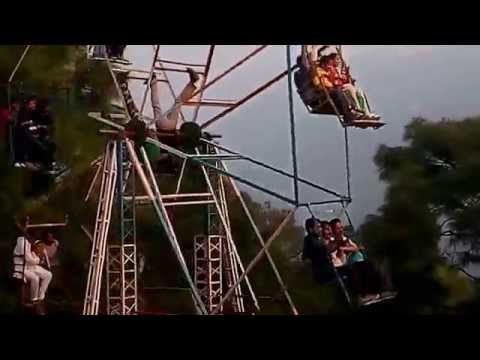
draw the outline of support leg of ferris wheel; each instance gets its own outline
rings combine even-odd
[[[119,139],[117,142],[117,151],[116,156],[118,173],[117,178],[117,203],[120,229],[119,234],[119,242],[108,245],[107,268],[107,313],[110,315],[129,315],[136,314],[138,310],[137,287],[136,227],[135,216],[135,171],[131,171],[131,162],[128,160],[125,140]],[[126,201],[125,197],[130,197],[134,201]]]
[[[194,279],[200,295],[206,306],[208,313],[213,312],[219,305],[223,293],[222,250],[224,242],[224,237],[219,235],[208,235],[196,235],[194,239]],[[220,312],[223,310],[221,307]]]
[[[117,169],[119,173],[118,180],[116,184],[120,231],[120,243],[108,245],[107,262],[107,313],[121,315],[135,314],[138,310],[137,291],[136,239],[134,201],[128,203],[123,200],[126,195],[131,166],[131,162],[127,160],[127,150],[125,146],[125,141],[119,139],[116,153],[115,153]],[[131,120],[128,104],[124,93],[120,87],[110,60],[106,58],[106,63],[115,85],[116,90],[122,101],[126,119]],[[94,294],[86,295],[86,299],[93,299],[95,309],[91,311],[84,309],[88,313],[97,314],[98,310],[101,286],[96,289],[95,281],[91,285],[90,272],[87,288],[95,287]],[[97,265],[93,272],[93,279],[100,279],[96,282],[100,285],[103,274],[103,260],[105,256],[105,249],[102,254],[102,265]],[[98,176],[98,171],[93,179],[85,200],[87,201]],[[108,226],[103,231],[105,235],[100,247],[105,248],[108,234]],[[134,172],[132,176],[133,184],[131,188],[132,195],[135,196]],[[109,196],[113,202],[115,187]],[[98,246],[94,240],[92,251]],[[100,199],[99,209],[102,204],[102,197]]]
[[[201,165],[201,169],[208,187],[208,192],[212,193],[213,199],[215,203],[216,210],[221,221],[221,224],[227,235],[227,238],[233,239],[230,230],[227,225],[220,206],[218,198],[215,193],[207,172],[205,165]],[[251,296],[255,307],[258,311],[260,309],[258,301],[248,278],[248,276],[245,280],[246,284]],[[242,264],[240,257],[235,245],[232,241],[232,248],[240,268],[244,272],[245,271]],[[199,154],[198,148],[196,151],[197,155]],[[217,313],[218,308],[213,311]]]
[[[182,253],[171,222],[166,211],[165,205],[162,200],[162,196],[160,192],[153,173],[148,157],[143,147],[140,150],[142,157],[142,159],[147,171],[147,176],[145,173],[138,159],[132,144],[129,140],[126,140],[127,148],[136,171],[150,200],[171,244],[175,254],[190,288],[196,309],[198,314],[206,314],[207,312],[205,306],[191,277],[185,260]]]
[[[132,315],[138,312],[137,271],[136,240],[135,209],[135,201],[129,202],[124,200],[126,196],[135,197],[135,170],[132,171],[131,159],[129,159],[126,141],[125,139],[120,139],[116,141],[117,146],[115,155],[116,159],[117,169],[116,197],[119,217],[119,234],[120,238],[115,243],[109,244],[107,254],[107,265],[106,269],[107,287],[107,314],[112,315]],[[106,63],[115,85],[116,90],[122,101],[124,108],[123,108],[126,119],[130,121],[131,117],[125,92],[120,87],[115,72],[109,59],[107,58]],[[128,187],[129,179],[132,184]]]
[[[117,173],[116,154],[116,142],[107,142],[102,168],[102,178],[99,196],[94,232],[86,290],[84,302],[83,315],[94,315],[98,314],[100,297],[101,287],[107,240],[115,190]]]
[[[296,205],[294,208],[290,210],[281,223],[270,237],[265,243],[265,244],[255,257],[249,264],[236,283],[229,289],[220,302],[219,307],[221,307],[234,293],[235,287],[240,286],[241,282],[246,279],[248,275],[263,257],[268,250],[268,248],[272,245],[273,241],[277,238],[282,231],[285,226],[290,222],[295,213],[298,208]],[[218,308],[212,312],[212,316],[218,313]]]
[[[223,294],[223,276],[224,261],[222,261],[225,238],[215,205],[211,204],[207,204],[206,220],[206,235],[197,235],[194,239],[195,280],[197,286],[207,305],[207,309],[209,313],[215,310],[218,306]],[[218,181],[214,178],[213,184],[213,189],[217,190]],[[218,312],[223,313],[223,306]],[[209,196],[214,197],[213,192]]]
[[[207,235],[197,235],[194,240],[195,281],[201,295],[206,303],[209,314],[217,308],[223,293],[223,274],[228,288],[232,286],[237,279],[234,275],[239,273],[237,268],[238,264],[232,250],[231,242],[231,238],[225,235],[231,233],[228,215],[228,210],[224,193],[222,178],[220,175],[208,168],[207,175],[212,185],[211,187],[215,193],[209,193],[211,197],[217,199],[220,204],[218,209],[214,202],[207,205]],[[243,300],[241,296],[241,288],[238,286],[234,297],[231,302],[233,311],[239,313],[244,311],[243,304]],[[223,228],[220,215],[224,216],[227,227],[227,231]],[[211,151],[212,146],[206,146],[207,152]],[[223,307],[218,311],[223,312]]]
[[[119,185],[115,183],[116,169],[116,154],[115,150],[116,142],[109,140],[104,158],[107,163],[103,168],[107,169],[103,175],[97,217],[87,288],[84,307],[84,314],[91,315],[98,315],[99,302],[104,259],[114,192]],[[135,251],[127,251],[136,249],[129,244],[115,254],[113,248],[111,256],[112,267],[116,265],[121,268],[116,274],[111,273],[109,288],[110,304],[109,313],[127,313],[134,314],[136,305],[136,266]],[[143,148],[141,150],[151,183],[149,181],[137,157],[130,140],[124,140],[129,158],[160,220],[172,245],[174,251],[190,286],[198,314],[205,314],[206,310],[191,279],[184,259],[174,233],[173,228],[168,217],[152,172],[150,164]],[[123,289],[121,294],[115,296],[114,289]],[[125,266],[123,268],[130,271],[126,272],[121,270],[122,260]],[[124,236],[129,236],[128,232],[124,232]]]
[[[226,230],[222,227],[220,218],[215,205],[213,204],[208,205],[209,217],[209,226],[211,222],[216,225],[213,231],[216,231],[224,236],[223,257],[223,264],[227,287],[230,288],[238,279],[238,262],[234,254],[233,248],[235,245],[231,236],[230,237],[231,231],[229,215],[223,179],[224,177],[211,169],[208,169],[207,172],[213,188],[217,192],[216,194],[220,207],[221,213],[225,220]],[[234,311],[240,313],[244,313],[244,306],[241,287],[236,287],[235,295],[232,299],[232,306]],[[215,148],[210,145],[205,146],[207,154],[215,155]],[[216,167],[220,166],[220,161],[216,160],[215,165]],[[210,214],[213,214],[213,219],[210,218]]]
[[[230,182],[236,196],[240,202],[243,209],[252,227],[261,246],[263,247],[265,246],[265,242],[262,236],[244,199],[234,179],[229,177]],[[266,249],[266,256],[268,260],[278,282],[287,300],[294,315],[298,315],[298,312],[294,303],[283,280],[269,251]],[[221,163],[222,168],[228,171],[228,168],[223,160]],[[218,149],[216,149],[216,153],[219,153]]]
[[[234,252],[233,248],[235,245],[232,238],[227,237],[226,241],[225,252],[225,261],[227,262],[226,267],[228,266],[230,268],[226,268],[226,273],[231,276],[227,279],[229,288],[232,287],[235,282],[238,281],[239,275],[239,265]],[[231,229],[230,222],[228,205],[225,190],[225,185],[223,180],[223,176],[219,176],[220,178],[220,189],[219,187],[220,194],[219,198],[223,208],[223,214],[224,214],[229,231],[227,232],[231,234]],[[236,290],[235,295],[233,299],[234,310],[241,313],[245,312],[242,290],[239,286]]]

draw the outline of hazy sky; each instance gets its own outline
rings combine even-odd
[[[372,160],[377,148],[382,143],[393,146],[401,144],[404,126],[415,116],[423,116],[436,120],[442,117],[461,117],[480,114],[480,95],[476,87],[480,80],[480,73],[477,69],[480,58],[480,46],[456,46],[357,45],[344,47],[345,56],[351,66],[352,73],[366,93],[375,112],[383,116],[388,125],[378,131],[350,129],[351,182],[353,202],[349,207],[354,225],[359,226],[366,215],[374,212],[383,203],[384,187],[378,180],[377,172]],[[291,172],[287,84],[285,79],[211,126],[210,131],[222,134],[221,144]],[[294,94],[297,135],[297,151],[300,175],[341,193],[346,193],[343,130],[335,117],[308,114],[297,94]],[[271,46],[205,92],[205,98],[239,99],[286,68],[285,46]],[[229,162],[232,172],[242,175],[276,191],[293,197],[291,183],[280,176],[239,162]],[[198,63],[205,62],[209,46],[163,45],[160,50],[160,56],[165,59]],[[216,48],[210,78],[214,77],[252,50],[255,46],[224,45]],[[127,48],[126,56],[132,60],[135,68],[146,70],[150,67],[153,55],[153,47],[132,45]],[[307,202],[332,198],[317,191],[301,188],[301,200]],[[177,94],[187,80],[186,74],[168,73]],[[200,111],[198,120],[201,124],[220,109],[204,109]],[[131,85],[135,96],[140,102],[145,87],[140,81]],[[252,194],[258,200],[271,200],[274,205],[285,204],[253,190]],[[166,109],[173,102],[167,88],[163,100]],[[325,211],[336,207],[318,208],[317,216],[327,217]],[[150,113],[150,102],[147,100],[146,113]],[[190,117],[191,112],[185,111],[186,118]],[[299,211],[299,219],[306,214]],[[300,50],[296,45],[295,52]]]

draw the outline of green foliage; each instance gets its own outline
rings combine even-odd
[[[434,122],[419,118],[414,119],[406,128],[404,138],[408,145],[400,147],[389,147],[382,144],[375,157],[375,162],[379,170],[380,179],[388,184],[384,204],[379,210],[379,215],[370,215],[360,230],[361,237],[376,256],[388,259],[396,276],[409,300],[424,310],[426,305],[433,309],[438,309],[444,306],[453,307],[471,299],[473,292],[471,283],[457,272],[452,270],[440,255],[440,251],[447,249],[453,244],[462,244],[464,252],[476,255],[480,236],[478,220],[480,213],[480,148],[478,140],[480,133],[480,117],[457,121],[446,119]],[[441,240],[446,240],[445,246]]]
[[[11,308],[12,291],[9,276],[11,269],[11,254],[14,244],[16,230],[13,223],[13,217],[29,214],[34,222],[48,222],[62,220],[66,213],[70,216],[70,226],[59,234],[62,242],[62,260],[69,272],[82,275],[71,278],[68,286],[77,292],[77,301],[84,289],[84,264],[89,254],[89,243],[81,231],[79,225],[91,222],[91,210],[84,206],[82,199],[86,191],[85,186],[92,175],[87,171],[92,160],[100,154],[103,148],[103,140],[96,134],[98,127],[92,119],[88,118],[89,105],[81,91],[85,84],[99,76],[104,81],[97,81],[102,96],[98,96],[97,109],[100,110],[106,106],[109,95],[108,75],[103,65],[87,66],[84,47],[68,46],[32,46],[16,74],[10,91],[14,99],[31,94],[51,98],[55,124],[54,139],[58,146],[57,159],[65,163],[70,169],[70,173],[59,185],[50,181],[48,196],[29,196],[32,188],[39,180],[26,170],[12,168],[7,161],[4,142],[0,144],[3,154],[0,159],[0,215],[4,221],[0,230],[0,257],[4,265],[0,274],[2,281],[0,288],[0,298],[5,301],[1,303],[0,312]],[[0,46],[0,77],[2,78],[1,97],[4,105],[7,98],[6,82],[24,50],[24,46]]]

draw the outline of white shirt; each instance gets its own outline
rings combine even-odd
[[[335,267],[340,267],[346,264],[347,260],[346,255],[343,251],[335,250],[331,255],[332,257],[332,261]]]
[[[40,259],[36,254],[31,251],[31,244],[25,237],[21,236],[17,238],[17,242],[13,252],[14,256],[14,272],[13,276],[16,278],[22,278],[24,266],[24,260],[25,262],[25,269],[32,269],[40,263]]]
[[[331,253],[332,261],[335,267],[340,267],[346,264],[347,262],[347,256],[345,252],[340,250],[337,250]],[[351,245],[353,244],[350,239],[346,238],[348,237],[342,236],[342,241],[348,243],[346,244]],[[335,241],[334,237],[333,239],[332,237],[331,241]]]

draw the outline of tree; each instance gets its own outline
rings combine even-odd
[[[369,216],[360,229],[360,235],[372,253],[382,259],[388,259],[399,286],[408,302],[430,310],[455,306],[469,299],[473,292],[471,285],[464,275],[451,268],[452,263],[447,262],[443,255],[461,245],[464,263],[477,260],[479,246],[480,226],[477,219],[480,214],[480,147],[477,142],[480,131],[480,117],[458,121],[446,119],[436,122],[417,117],[406,127],[404,139],[408,144],[398,147],[380,146],[374,160],[378,168],[380,179],[388,184],[385,197],[385,203],[379,210],[379,214]]]
[[[8,287],[11,268],[11,256],[16,232],[13,220],[14,216],[32,215],[35,222],[50,221],[63,218],[64,214],[69,214],[73,226],[66,230],[65,235],[68,240],[63,243],[65,259],[68,269],[76,274],[83,261],[83,254],[87,254],[88,244],[80,232],[78,225],[83,224],[89,213],[82,204],[79,190],[88,180],[87,173],[90,162],[101,152],[103,140],[95,134],[99,126],[87,116],[88,111],[105,109],[112,92],[107,70],[103,64],[87,64],[85,47],[71,46],[32,46],[16,74],[11,89],[12,98],[20,100],[31,94],[49,98],[53,106],[55,125],[54,139],[58,146],[57,158],[65,163],[71,170],[70,174],[60,185],[50,180],[48,191],[41,196],[27,196],[39,180],[29,172],[11,167],[7,160],[4,142],[0,143],[2,154],[0,158],[0,215],[2,222],[0,229],[0,256],[3,266],[0,273],[1,282],[0,291],[0,311],[6,311],[13,306],[12,293]],[[7,89],[6,84],[25,47],[21,46],[0,46],[0,106],[7,106]],[[82,90],[87,83],[94,83],[99,94],[94,105],[83,94]],[[81,280],[80,276],[72,280]],[[82,287],[78,288],[79,292],[83,291]]]

